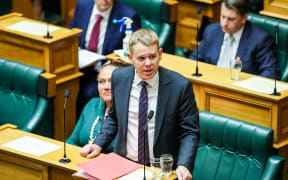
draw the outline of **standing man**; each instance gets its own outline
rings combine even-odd
[[[121,32],[119,32],[120,24],[113,24],[113,19],[120,19],[123,17],[128,17],[133,20],[132,29],[135,32],[140,26],[140,16],[136,12],[136,11],[123,4],[113,0],[78,0],[75,10],[73,18],[68,28],[78,28],[83,30],[82,34],[80,35],[79,44],[81,48],[96,52],[99,54],[106,55],[111,53],[117,49],[122,49],[122,40],[125,36],[125,29]],[[77,101],[77,117],[79,117],[84,106],[90,99],[94,97],[98,97],[97,69],[102,66],[101,61],[97,61],[101,63],[94,66],[95,67],[91,66],[80,70],[85,74],[80,80],[80,89]]]
[[[261,29],[247,21],[249,5],[249,0],[223,0],[221,7],[220,23],[214,23],[206,27],[203,37],[198,50],[199,55],[199,60],[211,64],[226,68],[229,68],[229,63],[232,58],[240,57],[242,61],[242,71],[270,78],[274,78],[276,76],[279,80],[280,76],[280,70],[274,67],[277,66],[277,62],[274,56],[274,51],[275,45],[271,36]],[[196,49],[189,57],[191,59],[197,59]]]
[[[194,162],[199,140],[199,116],[191,82],[179,74],[158,66],[162,56],[162,48],[159,48],[159,41],[155,32],[146,29],[142,29],[133,33],[129,43],[130,52],[128,56],[133,66],[118,69],[113,72],[112,77],[112,93],[111,108],[103,125],[102,131],[96,138],[93,145],[84,146],[80,153],[88,158],[94,157],[115,138],[114,148],[114,152],[120,155],[143,164],[149,162],[149,158],[158,157],[162,154],[172,154],[174,158],[174,168],[177,166],[176,172],[179,180],[188,180],[192,179],[192,173],[194,166]],[[147,146],[148,154],[143,156],[143,143]],[[150,111],[155,112],[153,117],[149,120],[146,119]],[[142,141],[144,136],[148,137],[146,143]]]

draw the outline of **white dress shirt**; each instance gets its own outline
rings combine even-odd
[[[233,48],[233,50],[232,57],[237,58],[235,57],[239,46],[240,39],[242,35],[244,29],[244,25],[240,30],[233,34],[232,35],[234,39]],[[224,53],[225,42],[226,44],[228,40],[229,33],[225,33],[224,36],[224,37],[221,48],[220,54],[218,60],[219,61],[222,57]],[[229,64],[228,64],[224,67],[228,69],[229,68]],[[240,58],[241,60],[241,57]]]
[[[142,87],[141,87],[140,83],[142,80],[135,71],[134,79],[132,85],[130,95],[128,118],[127,137],[127,142],[126,146],[127,152],[126,157],[135,161],[138,161],[138,123],[139,102],[140,92]],[[158,96],[159,78],[159,73],[157,72],[152,79],[146,80],[147,84],[146,86],[148,95],[148,115],[151,110],[155,111],[154,112],[154,115],[151,120],[148,121],[148,135],[149,149],[149,153],[150,159],[154,157],[153,149],[154,139],[155,126],[156,108]]]
[[[103,17],[100,24],[100,31],[98,43],[97,49],[97,53],[102,54],[103,47],[106,31],[110,14],[113,7],[113,5],[107,10],[101,13],[98,9],[95,3],[90,17],[90,18],[87,29],[85,40],[85,48],[87,48],[89,44],[90,39],[94,25],[96,22],[96,15],[99,14]]]

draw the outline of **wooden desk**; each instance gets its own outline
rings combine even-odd
[[[63,143],[59,141],[41,136],[23,131],[22,130],[18,130],[16,126],[9,124],[0,126],[0,174],[1,180],[21,180],[25,179],[30,180],[71,180],[82,179],[77,177],[72,176],[72,174],[80,169],[76,164],[87,161],[88,159],[82,157],[79,152],[81,148],[77,146],[66,144],[67,157],[71,159],[71,163],[65,164],[58,162],[63,156],[63,148],[57,150],[43,155],[39,157],[18,151],[14,150],[1,146],[3,144],[8,142],[19,138],[25,136],[29,136],[35,138],[58,145],[63,147]],[[174,171],[173,174],[170,180],[176,179],[176,175]]]
[[[274,129],[274,146],[277,150],[278,155],[288,159],[288,123],[287,119],[288,115],[288,90],[281,92],[281,96],[274,96],[267,94],[253,91],[233,85],[235,81],[230,80],[230,70],[204,63],[199,62],[199,72],[203,75],[200,77],[195,77],[190,74],[195,73],[196,62],[188,59],[177,56],[166,54],[164,52],[160,65],[177,72],[183,75],[192,82],[197,104],[200,111],[203,110],[235,118]],[[244,80],[256,76],[248,73],[240,73],[240,80]],[[106,57],[113,61],[123,61],[116,54],[111,54]],[[285,174],[288,174],[288,165],[286,160],[285,170]],[[280,82],[287,85],[288,83]]]
[[[264,8],[261,12],[260,10],[260,14],[276,18],[286,20],[287,22],[288,18],[288,1],[286,0],[264,0]]]
[[[56,76],[56,88],[55,86],[48,90],[51,97],[54,97],[54,127],[55,125],[54,137],[59,140],[63,140],[63,116],[64,95],[65,89],[70,89],[71,93],[67,101],[66,117],[67,127],[66,135],[69,136],[72,132],[76,123],[76,101],[79,89],[79,77],[83,75],[83,73],[79,72],[78,63],[78,36],[82,31],[78,29],[69,29],[57,26],[59,29],[50,33],[53,38],[51,39],[46,39],[41,36],[39,36],[12,30],[5,28],[8,26],[24,20],[31,22],[43,23],[41,22],[22,17],[22,15],[17,13],[12,13],[0,17],[0,57],[19,62],[43,69],[47,72]]]

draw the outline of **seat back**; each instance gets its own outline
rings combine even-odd
[[[53,101],[40,96],[40,75],[44,70],[16,62],[4,59],[0,59],[0,124],[10,123],[18,126],[18,128],[35,133],[51,137],[53,136]]]
[[[235,179],[248,180],[257,180],[261,178],[264,171],[266,162],[272,152],[273,134],[273,130],[271,129],[252,124],[242,121],[208,112],[202,111],[199,113],[200,125],[200,140],[195,162],[195,168],[193,172],[193,180],[205,180],[209,179],[218,180],[231,180]]]
[[[275,35],[274,28],[277,24],[279,28],[279,31],[277,45],[277,51],[278,65],[280,69],[281,73],[281,81],[287,81],[288,79],[288,22],[286,21],[260,15],[259,14],[249,13],[248,17],[248,21],[256,25],[265,31],[269,34],[275,39]]]
[[[168,4],[162,0],[118,0],[118,1],[123,3],[137,11],[139,13],[141,20],[141,27],[145,29],[150,29],[157,33],[159,37],[160,44],[159,44],[163,49],[165,52],[174,54],[175,50],[175,22],[170,22],[170,8],[169,4]]]

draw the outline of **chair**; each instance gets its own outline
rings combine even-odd
[[[140,14],[141,22],[141,27],[146,29],[150,29],[157,33],[159,37],[160,47],[162,47],[165,52],[173,54],[175,53],[175,35],[176,23],[175,25],[176,19],[176,5],[179,3],[176,1],[171,1],[168,3],[163,0],[117,0],[129,6],[134,9]]]
[[[46,79],[40,75],[44,70],[16,62],[0,58],[0,125],[8,123],[12,124],[17,125],[19,129],[49,137],[53,137],[54,131],[54,124],[53,99],[49,99],[45,97],[47,90]]]
[[[278,25],[279,29],[277,49],[278,65],[280,69],[281,73],[281,81],[287,81],[288,79],[288,22],[283,20],[281,20],[274,18],[252,13],[249,13],[248,17],[248,21],[249,21],[264,30],[268,33],[273,37],[275,38],[275,34],[274,29],[275,25]]]
[[[199,112],[200,126],[200,140],[195,161],[195,168],[193,172],[193,180],[249,180],[257,180],[261,179],[270,180],[281,180],[282,178],[284,163],[284,159],[278,156],[272,155],[273,149],[273,130],[269,128],[263,127],[246,122],[208,112],[204,111]]]

